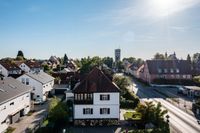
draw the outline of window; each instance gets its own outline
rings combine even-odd
[[[35,87],[33,85],[33,91],[35,91]]]
[[[25,84],[25,78],[22,78],[22,83]]]
[[[110,108],[100,108],[100,114],[110,114]]]
[[[192,77],[189,75],[187,75],[187,79],[190,79]]]
[[[162,69],[159,68],[158,71],[158,73],[162,73]]]
[[[29,80],[30,79],[26,78],[26,85],[29,85]]]
[[[83,94],[80,94],[80,100],[83,100]]]
[[[91,108],[84,108],[83,110],[83,114],[91,114],[89,115],[93,114],[93,109]]]
[[[164,69],[164,73],[167,73],[169,71],[166,69]]]
[[[183,75],[183,78],[186,79],[186,75]]]
[[[37,97],[40,97],[38,94]]]
[[[176,73],[179,73],[180,72],[179,69],[176,69]]]
[[[174,73],[174,71],[172,67],[170,70],[171,73]]]
[[[11,102],[10,105],[14,105],[14,102]]]
[[[110,100],[110,95],[108,94],[104,95],[106,94],[102,95],[100,95],[100,100],[105,101]]]

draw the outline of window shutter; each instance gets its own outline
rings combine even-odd
[[[108,95],[108,100],[110,100],[110,95]]]
[[[102,109],[100,109],[100,114],[102,114]]]
[[[85,114],[85,109],[83,109],[83,114]]]
[[[108,108],[108,114],[110,114],[110,108]]]
[[[93,114],[93,109],[91,109],[91,114]]]
[[[100,100],[102,100],[102,95],[100,95]]]

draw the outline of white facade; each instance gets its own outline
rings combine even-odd
[[[16,79],[18,80],[24,84],[28,85],[28,86],[32,87],[32,96],[33,94],[32,99],[34,100],[39,99],[43,99],[41,100],[46,101],[47,96],[48,92],[52,91],[53,90],[54,80],[50,81],[46,83],[44,83],[44,84],[37,80],[32,78],[29,76],[25,74]]]
[[[20,64],[19,66],[21,69],[22,70],[25,72],[30,72],[30,68],[24,63]]]
[[[24,63],[20,64],[19,66],[21,69],[22,70],[27,73],[31,72],[29,73],[31,73],[44,71],[40,68],[31,68],[27,65]]]
[[[10,116],[12,116],[17,113],[21,111],[22,114],[23,112],[23,115],[29,114],[28,113],[30,110],[31,105],[30,98],[30,92],[28,92],[20,96],[6,102],[0,105],[0,133],[6,130],[11,122]]]
[[[120,96],[119,92],[113,92],[111,93],[93,93],[93,104],[74,104],[74,119],[119,119],[120,115],[120,102],[119,100]],[[93,113],[91,114],[84,114],[84,112],[83,110],[87,108],[89,108],[93,109]],[[110,109],[109,110],[109,114],[102,114],[101,115],[100,110],[104,108]],[[109,100],[100,100],[100,95],[109,95]]]
[[[4,77],[8,77],[9,74],[7,69],[5,69],[0,63],[0,74],[4,75]]]

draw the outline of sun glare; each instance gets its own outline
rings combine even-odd
[[[152,3],[153,8],[157,13],[157,14],[161,16],[165,16],[170,14],[173,13],[173,10],[178,7],[180,3],[179,2],[181,1],[177,0],[151,0],[151,5]]]

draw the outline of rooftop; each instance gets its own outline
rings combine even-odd
[[[13,78],[9,77],[6,78],[2,80],[0,80],[0,104],[2,104],[15,98],[28,92],[31,92],[32,88],[31,90],[31,87],[29,87],[23,84],[19,81]]]

